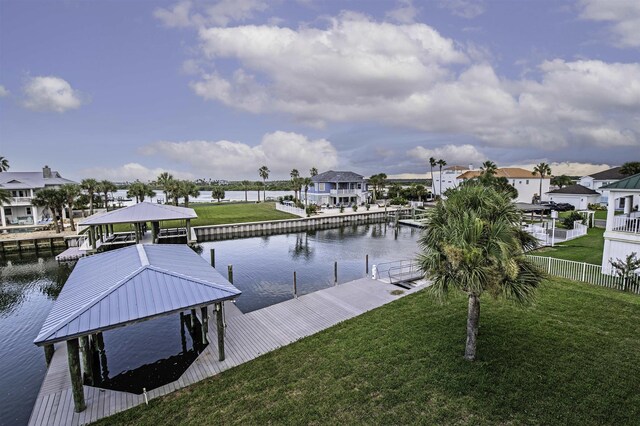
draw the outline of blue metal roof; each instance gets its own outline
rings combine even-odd
[[[146,202],[141,202],[130,206],[108,212],[105,212],[91,216],[79,223],[82,226],[123,223],[133,223],[153,221],[178,220],[185,219],[194,219],[198,217],[193,209],[169,205]]]
[[[80,259],[63,288],[34,343],[41,345],[101,331],[156,316],[236,298],[242,293],[197,254],[186,245],[135,245]]]

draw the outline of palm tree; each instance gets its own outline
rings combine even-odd
[[[439,159],[436,163],[439,167],[439,196],[442,197],[442,168],[447,165],[446,161],[442,159]]]
[[[82,180],[80,185],[82,189],[86,191],[89,197],[90,216],[94,214],[94,196],[98,189],[99,184],[97,180],[92,178],[88,178]]]
[[[550,175],[551,171],[550,167],[547,163],[541,162],[541,163],[535,166],[533,170],[533,175],[540,175],[540,188],[538,196],[538,205],[542,200],[542,185],[544,177]]]
[[[143,188],[142,187],[142,183],[138,181],[131,183],[128,188],[126,194],[128,198],[130,198],[134,197],[137,203],[141,202],[140,201],[140,194],[144,192]]]
[[[66,205],[67,205],[69,213],[70,226],[72,231],[76,230],[74,221],[73,216],[73,209],[77,198],[81,193],[81,189],[79,185],[75,184],[66,184],[61,186],[60,190],[64,196]]]
[[[308,205],[308,195],[307,197],[309,187],[312,186],[313,186],[313,182],[311,178],[309,177],[302,178],[301,183],[301,184],[304,188],[305,198],[305,205]]]
[[[312,167],[310,170],[310,176],[313,177],[317,176],[318,175],[318,171],[316,167]]]
[[[100,192],[105,195],[104,196],[104,205],[107,212],[108,210],[108,194],[117,190],[117,187],[111,181],[107,180],[103,180],[99,182],[98,188],[98,192]]]
[[[10,167],[8,159],[2,156],[0,156],[0,172],[4,172],[7,171]]]
[[[32,200],[32,205],[43,208],[43,210],[50,210],[53,216],[56,229],[56,233],[60,233],[60,226],[56,217],[57,206],[62,198],[59,191],[55,189],[50,188],[46,188],[40,190],[36,192]]]
[[[427,213],[424,233],[420,240],[422,251],[418,258],[421,269],[433,283],[429,290],[439,298],[445,298],[451,289],[465,292],[468,298],[467,338],[464,358],[471,361],[475,360],[480,310],[480,297],[485,291],[496,298],[500,296],[523,304],[531,301],[544,275],[524,256],[525,251],[536,246],[535,239],[522,231],[519,226],[520,214],[515,205],[505,194],[478,182],[461,186],[450,192],[446,201],[439,203]]]
[[[214,186],[212,189],[212,198],[216,199],[219,201],[218,202],[225,197],[225,191],[223,187],[219,186]]]
[[[431,184],[432,190],[434,189],[433,170],[433,169],[437,164],[437,162],[435,158],[430,156],[429,161],[431,172]],[[441,180],[441,177],[440,178]]]
[[[622,166],[620,170],[620,173],[624,175],[629,176],[634,175],[640,173],[640,162],[627,162],[622,165]]]
[[[295,168],[291,170],[290,175],[293,188],[294,192],[294,197],[297,201],[298,197],[298,191],[300,187],[299,182],[300,172]]]
[[[244,190],[245,196],[245,202],[249,201],[248,200],[248,197],[247,192],[248,194],[248,188],[250,187],[251,183],[251,182],[247,180],[243,180],[241,183],[242,186]]]
[[[386,184],[387,175],[383,173],[378,173],[380,174],[372,175],[369,179],[369,184],[373,186],[373,202],[376,202],[378,193],[382,191]]]
[[[497,171],[497,165],[492,161],[488,160],[484,162],[480,168],[481,174],[492,175],[490,176],[496,175]]]
[[[564,174],[559,176],[554,176],[551,180],[551,184],[560,187],[560,188],[573,184],[573,180],[572,178]]]
[[[263,190],[263,197],[266,202],[266,179],[268,179],[270,171],[267,167],[267,166],[262,165],[258,171],[259,175],[263,180],[264,187]]]
[[[164,172],[159,175],[157,179],[157,183],[162,187],[165,197],[165,204],[169,203],[168,202],[168,188],[170,184],[174,179],[173,175],[167,172]]]
[[[10,205],[13,200],[13,198],[10,192],[6,190],[2,189],[0,189],[0,205]]]
[[[264,185],[263,182],[258,181],[256,182],[257,192],[257,202],[260,202],[260,188],[265,186]]]
[[[195,183],[185,180],[186,181],[181,181],[180,186],[180,191],[181,195],[184,199],[184,206],[187,207],[189,206],[189,198],[192,197],[197,198],[200,194],[198,188]]]

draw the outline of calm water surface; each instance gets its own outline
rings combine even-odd
[[[418,249],[419,230],[406,227],[397,230],[384,224],[375,224],[314,231],[203,243],[203,257],[209,261],[210,248],[215,248],[217,268],[226,276],[227,265],[233,264],[235,285],[243,291],[237,305],[242,311],[247,312],[292,298],[292,282],[293,270],[297,272],[299,294],[304,294],[333,285],[333,262],[338,260],[338,282],[342,283],[365,276],[365,255],[369,254],[370,265],[396,260],[413,258]],[[32,343],[71,270],[68,266],[58,265],[52,256],[0,259],[0,425],[21,425],[27,422],[46,369],[43,350]],[[106,362],[102,362],[99,369],[103,386],[140,392],[142,385],[150,389],[180,373],[197,354],[198,349],[188,333],[182,333],[179,315],[174,315],[104,332]]]

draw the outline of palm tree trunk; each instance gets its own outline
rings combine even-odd
[[[165,195],[164,204],[168,204],[168,198],[167,191],[163,191]]]
[[[260,202],[260,191],[258,188],[257,195],[257,202]]]
[[[263,193],[263,200],[266,201],[266,179],[263,179],[263,186],[264,184]]]
[[[434,188],[433,175],[433,166],[430,167],[431,171],[431,180],[432,182],[431,181],[432,192],[434,192]],[[433,198],[433,193],[432,196]]]
[[[479,296],[474,293],[469,293],[468,308],[467,331],[467,336],[464,360],[473,361],[476,359],[476,351],[480,312],[480,301]]]
[[[73,204],[71,201],[69,204],[69,212],[70,226],[72,231],[76,231],[73,217]]]
[[[442,176],[441,174],[442,170],[442,166],[440,166],[439,169],[439,193],[440,199],[442,196]]]
[[[537,204],[541,204],[542,200],[542,180],[544,175],[542,173],[541,175],[540,181],[539,198],[539,203]]]
[[[107,212],[109,211],[108,208],[108,193],[106,192],[104,193],[105,197],[105,208]]]
[[[187,195],[185,195],[184,204],[185,208],[188,208],[189,206],[189,196]]]
[[[94,193],[92,192],[89,193],[90,199],[90,215],[93,215],[94,213],[94,199],[93,201]]]

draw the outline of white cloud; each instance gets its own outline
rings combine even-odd
[[[418,10],[413,4],[413,0],[398,0],[398,6],[394,9],[387,12],[386,15],[387,17],[400,23],[406,24],[413,23],[418,12]]]
[[[0,98],[8,96],[11,93],[2,85],[0,85]]]
[[[485,10],[484,1],[480,0],[440,0],[440,7],[448,10],[454,15],[468,19],[474,18],[484,13]]]
[[[614,44],[620,47],[640,47],[640,2],[637,0],[579,0],[581,11],[580,17],[584,19],[609,23],[608,28],[612,35]]]
[[[184,141],[178,142],[162,141],[151,143],[140,150],[143,155],[159,155],[172,161],[186,164],[194,173],[205,176],[229,179],[244,179],[254,177],[258,180],[257,169],[265,164],[271,171],[271,178],[287,178],[291,169],[296,168],[302,171],[308,170],[313,167],[323,170],[335,167],[338,163],[337,151],[330,142],[325,139],[311,140],[305,136],[297,133],[277,131],[264,135],[259,145],[253,146],[243,143],[223,140],[219,141]]]
[[[216,25],[225,26],[232,22],[241,22],[253,18],[256,12],[265,11],[268,7],[268,3],[263,0],[220,0],[210,5],[204,6],[189,0],[183,0],[178,2],[170,8],[157,8],[153,13],[155,17],[161,21],[168,27],[201,27],[205,25]]]
[[[80,107],[82,103],[81,96],[78,91],[74,90],[68,82],[61,78],[52,76],[37,76],[29,79],[24,88],[25,99],[22,104],[27,108],[36,111],[53,111],[61,113],[72,109],[76,109]]]
[[[463,145],[445,145],[440,147],[430,148],[419,146],[412,149],[407,152],[408,155],[421,159],[424,164],[428,165],[430,157],[434,157],[436,160],[443,159],[447,162],[449,166],[455,165],[466,166],[473,164],[478,165],[486,160],[487,156],[482,153],[474,145],[465,144]]]
[[[533,170],[534,167],[541,162],[547,162],[551,169],[553,176],[565,175],[572,176],[580,176],[580,177],[588,175],[612,168],[614,166],[606,164],[581,163],[579,162],[550,162],[546,159],[541,159],[536,162],[506,165],[505,166],[499,165],[499,167],[520,167],[529,170]]]
[[[171,170],[160,168],[149,168],[138,163],[128,163],[118,167],[96,167],[83,169],[80,173],[84,176],[89,176],[98,179],[106,179],[118,182],[139,180],[145,182],[155,180],[162,172],[168,172],[178,179],[195,179],[194,173]]]

